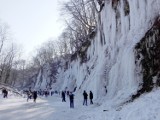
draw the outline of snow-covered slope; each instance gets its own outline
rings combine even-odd
[[[63,68],[59,69],[56,78],[57,82],[52,85],[53,89],[60,90],[76,90],[76,94],[82,94],[83,90],[87,90],[88,93],[91,89],[94,94],[94,98],[98,100],[99,102],[105,100],[110,101],[114,104],[109,103],[112,105],[121,104],[119,103],[126,101],[134,93],[138,90],[139,86],[142,81],[141,66],[137,66],[135,63],[135,48],[136,44],[140,41],[145,34],[152,26],[156,18],[160,13],[160,1],[158,0],[106,0],[104,8],[98,16],[98,26],[97,33],[95,37],[87,51],[87,62],[81,64],[81,57],[69,63],[67,71]],[[65,62],[62,63],[65,64]]]
[[[20,91],[17,90],[17,89],[13,88],[14,87],[8,86],[7,84],[4,84],[4,83],[0,83],[0,90],[2,92],[3,89],[6,89],[9,92],[9,94],[15,95],[14,96],[20,96],[21,97],[23,96],[23,93],[20,92]],[[2,93],[1,93],[2,94]],[[2,95],[1,96],[2,96]]]

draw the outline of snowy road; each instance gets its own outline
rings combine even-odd
[[[33,103],[33,101],[26,102],[26,98],[23,98],[11,96],[10,95],[8,99],[3,99],[1,95],[0,96],[0,120],[160,120],[160,89],[158,90],[152,91],[151,93],[142,95],[140,98],[128,104],[125,104],[122,106],[111,107],[111,102],[107,104],[110,106],[104,105],[98,107],[95,105],[82,106],[82,101],[80,100],[75,99],[75,107],[74,109],[70,109],[69,105],[69,101],[67,98],[67,102],[61,102],[61,100],[60,96],[53,96],[46,99],[46,98],[39,99],[38,98],[37,103]],[[105,109],[107,111],[102,111]]]
[[[37,103],[33,103],[33,99],[28,102],[26,102],[26,98],[12,97],[11,97],[7,99],[3,99],[1,95],[0,102],[0,120],[86,120],[91,118],[87,111],[89,112],[94,106],[95,105],[89,106],[84,106],[80,105],[76,106],[75,107],[74,109],[70,109],[69,106],[69,101],[65,102],[61,102],[61,98],[58,96],[48,97],[50,98],[44,99],[39,99],[38,98]],[[89,115],[85,115],[86,112]],[[81,104],[80,102],[79,104]]]

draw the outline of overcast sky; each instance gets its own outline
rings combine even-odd
[[[13,35],[16,40],[16,42],[22,46],[25,52],[25,54],[29,54],[35,48],[50,38],[57,38],[62,31],[63,26],[62,21],[60,18],[60,12],[59,7],[60,9],[59,1],[61,2],[65,0],[0,0],[0,17],[1,21],[5,22],[9,25]]]

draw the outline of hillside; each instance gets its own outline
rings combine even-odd
[[[76,94],[82,94],[83,90],[87,90],[88,93],[91,89],[98,103],[102,103],[105,101],[112,100],[113,103],[111,105],[121,104],[129,100],[129,101],[141,95],[142,93],[150,91],[154,88],[153,81],[157,81],[154,86],[158,86],[158,80],[159,74],[158,69],[154,75],[152,74],[155,72],[148,72],[145,78],[145,70],[147,71],[148,67],[144,67],[144,64],[142,64],[142,60],[145,59],[145,56],[149,56],[151,60],[154,56],[147,55],[147,52],[142,54],[138,51],[145,51],[142,49],[146,49],[149,51],[154,44],[155,44],[159,44],[159,19],[160,7],[159,9],[160,1],[158,0],[133,0],[111,0],[107,0],[104,4],[103,8],[98,15],[98,24],[95,37],[92,38],[90,44],[82,46],[80,53],[72,55],[70,59],[61,58],[59,60],[59,66],[53,67],[57,71],[52,73],[50,67],[44,66],[43,71],[40,72],[37,80],[36,89],[45,88],[48,84],[54,90],[68,90],[72,91],[75,90]],[[47,78],[52,74],[55,74],[51,76],[53,76],[54,82],[51,82],[51,77]],[[156,30],[152,31],[153,35],[149,30],[156,27],[157,25]],[[158,52],[154,54],[158,56]],[[155,43],[151,44],[153,40]],[[56,60],[54,64],[58,63]],[[141,45],[142,47],[136,47]],[[71,59],[73,56],[75,59]],[[156,36],[157,37],[156,41],[155,40]],[[147,46],[145,48],[142,46]],[[145,42],[141,42],[145,40]]]

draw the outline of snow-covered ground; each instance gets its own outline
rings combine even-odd
[[[99,106],[95,104],[93,105],[83,106],[82,103],[82,99],[78,99],[77,95],[76,97],[75,95],[75,107],[74,109],[70,109],[69,105],[69,101],[67,97],[67,102],[61,102],[61,99],[59,95],[55,95],[51,97],[45,98],[39,98],[37,99],[37,103],[33,103],[32,99],[28,102],[27,103],[26,98],[11,96],[10,96],[6,99],[2,98],[2,95],[0,95],[0,120],[160,120],[160,89],[159,89],[151,92],[152,93],[142,95],[140,98],[131,103],[125,104],[121,106],[117,106],[112,108],[107,108],[107,107],[103,105]]]

